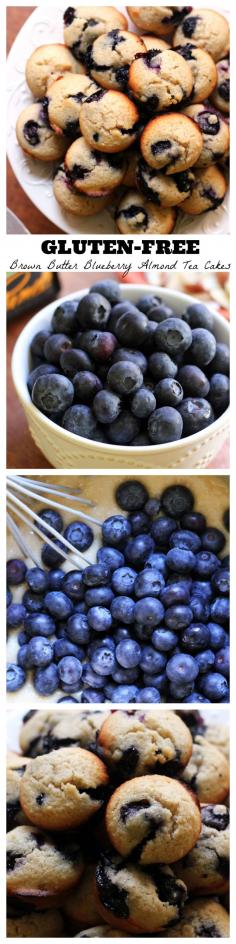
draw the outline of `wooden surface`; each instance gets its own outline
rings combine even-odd
[[[11,361],[12,351],[18,336],[29,318],[29,314],[9,322],[7,334],[7,374],[8,378],[7,387],[7,466],[10,470],[14,468],[41,469],[52,468],[34,443],[29,432],[22,408],[17,398],[11,375]],[[93,275],[61,273],[59,277],[60,281],[60,295],[64,295],[82,288],[89,286],[99,278],[99,273]],[[229,445],[228,440],[209,467],[223,469],[229,469]]]
[[[45,217],[32,203],[20,186],[8,161],[7,162],[7,207],[15,213],[29,231],[34,234],[54,234],[63,232]],[[18,33],[28,18],[35,8],[33,7],[16,7],[12,6],[7,8],[7,51],[8,53]]]

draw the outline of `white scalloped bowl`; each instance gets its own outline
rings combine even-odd
[[[229,431],[229,408],[224,412],[213,424],[200,432],[173,443],[140,447],[122,446],[99,443],[77,436],[58,426],[40,412],[32,403],[27,386],[27,379],[30,368],[30,344],[36,332],[49,326],[55,306],[55,301],[43,309],[29,321],[19,336],[13,352],[12,363],[12,374],[16,391],[24,411],[33,440],[54,468],[77,469],[158,469],[203,468],[207,466],[222,446]],[[153,285],[145,287],[145,294],[152,294],[156,291],[163,301],[172,307],[177,314],[182,312],[189,304],[190,298],[187,294],[171,291]],[[217,340],[229,344],[229,325],[223,317],[214,313],[214,329]],[[121,289],[122,297],[135,302],[141,290],[141,285],[123,285]],[[64,300],[75,298],[80,299],[88,290],[82,290],[65,296]]]

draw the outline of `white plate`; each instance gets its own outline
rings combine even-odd
[[[112,214],[107,210],[88,218],[78,218],[71,214],[63,212],[54,198],[52,185],[54,166],[29,158],[21,149],[17,142],[15,130],[17,117],[26,105],[32,102],[32,97],[25,80],[25,64],[34,49],[41,44],[63,42],[63,13],[67,4],[51,7],[41,5],[35,8],[18,34],[8,56],[7,73],[7,113],[8,117],[7,150],[8,157],[16,177],[25,192],[32,202],[48,219],[65,233],[94,234],[111,234],[118,233]],[[227,194],[223,203],[218,209],[196,217],[192,217],[179,213],[174,232],[189,234],[227,234],[229,230],[229,206]],[[117,3],[116,7],[127,15],[126,7]],[[134,32],[134,26],[130,22],[130,26]]]

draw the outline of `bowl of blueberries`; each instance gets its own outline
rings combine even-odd
[[[88,292],[78,291],[48,305],[29,321],[16,342],[12,362],[14,384],[25,413],[32,437],[54,468],[71,468],[194,468],[207,466],[224,442],[229,425],[229,325],[223,317],[184,293],[152,286],[122,285],[112,279],[94,283]]]
[[[23,558],[12,535],[8,532],[7,591],[7,693],[12,707],[18,698],[31,705],[33,700],[42,705],[46,698],[51,702],[72,702],[85,704],[122,703],[221,703],[229,700],[229,539],[228,480],[226,476],[184,475],[153,475],[149,473],[135,478],[118,476],[81,476],[76,483],[82,487],[84,499],[96,499],[96,517],[100,523],[95,525],[81,520],[80,512],[65,511],[63,505],[41,507],[33,499],[31,506],[41,518],[42,538],[37,537],[21,526],[35,558]],[[61,536],[70,541],[80,559],[63,561]],[[59,534],[54,548],[48,545],[46,523],[52,525]]]

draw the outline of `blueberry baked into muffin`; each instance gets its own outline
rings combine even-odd
[[[32,710],[24,716],[20,734],[20,746],[23,752],[27,752],[28,757],[33,758],[54,751],[63,747],[82,747],[88,750],[93,751],[96,746],[96,742],[100,727],[106,719],[108,712],[102,711],[79,712],[72,709],[69,714],[61,709],[60,712],[51,710],[47,711],[42,710],[36,711]],[[17,767],[20,766],[22,758],[18,755]]]
[[[171,233],[180,220],[183,225],[185,212],[193,216],[217,209],[223,201],[227,188],[228,160],[228,128],[224,119],[229,110],[229,74],[228,70],[229,28],[226,18],[215,11],[188,7],[126,7],[130,20],[114,7],[78,7],[68,6],[63,15],[64,43],[46,44],[35,49],[26,63],[26,81],[37,102],[28,107],[36,110],[27,117],[22,113],[17,120],[17,139],[24,152],[39,160],[52,162],[53,195],[63,214],[71,214],[71,222],[101,213],[108,205],[113,223],[122,234]],[[207,167],[210,162],[213,181],[212,187],[198,179],[198,170]],[[107,159],[124,151],[127,158],[127,172],[119,173],[120,165]],[[184,177],[167,182],[151,172],[162,170],[164,176],[174,176],[190,170]],[[75,160],[77,149],[87,155],[87,147],[93,153],[88,162]],[[109,217],[103,216],[103,226],[109,226]],[[127,187],[133,190],[131,207],[129,194]],[[172,213],[157,212],[157,206]],[[99,160],[100,152],[109,166]],[[65,156],[65,164],[55,164]],[[190,111],[202,107],[202,113]]]
[[[158,714],[152,710],[145,713],[119,711],[108,715],[107,719],[103,723],[98,736],[98,745],[102,752],[101,755],[113,775],[127,779],[149,773],[177,774],[187,764],[192,752],[192,741],[190,733],[182,720],[172,712],[163,711]]]
[[[103,804],[107,795],[108,776],[105,766],[99,758],[82,748],[66,747],[37,758],[30,761],[21,781],[20,788],[20,795],[21,805],[25,813],[34,824],[51,830],[70,829],[87,821]]]
[[[229,885],[229,811],[227,807],[219,804],[201,806],[202,829],[197,843],[188,855],[174,865],[175,874],[187,884],[188,892],[195,895],[201,894],[221,894],[227,892]]]
[[[52,836],[36,828],[31,824],[27,826],[19,826],[9,832],[7,836],[7,891],[10,896],[26,896],[28,900],[34,897],[40,901],[61,893],[70,888],[78,882],[83,870],[83,864],[79,845],[74,836],[63,834],[61,838],[57,835],[54,841]]]
[[[175,877],[173,871],[167,866],[157,866],[143,871],[131,860],[123,859],[113,854],[101,855],[96,870],[97,905],[102,918],[119,928],[135,933],[141,931],[151,934],[165,928],[179,918],[187,893],[186,887],[183,882]]]
[[[188,903],[185,906],[182,918],[171,929],[166,931],[166,937],[180,937],[193,938],[191,937],[217,938],[221,937],[225,938],[229,938],[229,916],[224,907],[213,898],[206,899],[200,898]]]

